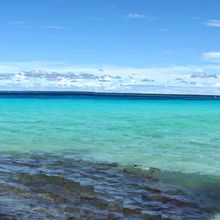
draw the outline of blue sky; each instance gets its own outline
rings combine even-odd
[[[76,65],[108,65],[137,67],[179,65],[203,65],[209,63],[216,63],[215,57],[219,61],[220,54],[217,53],[220,49],[220,17],[219,12],[220,4],[220,0],[186,0],[182,1],[174,0],[59,0],[2,0],[0,10],[1,19],[0,24],[1,29],[0,40],[0,62],[7,62],[53,61],[70,62]],[[216,54],[207,54],[214,51]]]
[[[219,12],[220,0],[1,0],[0,7],[0,73],[14,73],[14,75],[0,75],[0,86],[8,86],[7,89],[13,88],[19,84],[21,88],[28,87],[37,88],[55,85],[71,89],[84,85],[81,89],[114,89],[117,83],[117,90],[123,84],[124,89],[127,85],[144,86],[167,86],[204,88],[203,93],[208,93],[205,88],[214,88],[216,93],[220,94],[220,16]],[[42,74],[39,70],[50,72],[55,71],[64,73],[68,71],[77,72],[78,76],[65,74],[63,77],[57,74],[45,77],[46,82],[42,82]],[[80,75],[83,71],[96,76]],[[35,71],[30,73],[18,73],[23,71]],[[123,80],[114,76],[124,76]]]

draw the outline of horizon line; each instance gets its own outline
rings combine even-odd
[[[39,90],[22,90],[18,91],[14,90],[4,90],[0,91],[0,98],[5,97],[17,97],[22,98],[47,96],[52,97],[60,96],[61,97],[69,96],[87,97],[85,96],[94,97],[101,97],[105,98],[106,97],[115,98],[148,99],[183,99],[190,100],[219,99],[220,101],[220,95],[200,94],[179,94],[157,93],[138,93],[116,92],[104,92],[82,91],[63,91],[49,90],[45,91]]]

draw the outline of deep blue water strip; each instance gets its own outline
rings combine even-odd
[[[71,91],[0,91],[0,98],[78,98],[76,97],[83,98],[116,98],[122,99],[120,98],[127,99],[140,99],[161,100],[220,100],[220,95],[205,95],[183,94],[156,94],[146,93],[148,94],[140,93],[118,93],[96,92],[91,92]]]

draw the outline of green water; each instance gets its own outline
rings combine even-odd
[[[66,99],[60,98],[52,99],[46,98],[42,99],[32,98],[0,98],[0,146],[1,152],[36,152],[40,151],[55,152],[70,152],[68,157],[79,157],[86,160],[116,162],[123,165],[134,164],[140,165],[144,168],[153,167],[169,171],[179,171],[183,173],[193,173],[208,174],[220,176],[220,101],[215,100],[211,101],[203,100],[190,101],[178,100],[140,100],[85,98],[70,98]]]

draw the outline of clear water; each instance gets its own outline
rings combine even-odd
[[[150,167],[154,167],[170,171],[180,171],[186,173],[190,173],[195,172],[203,174],[207,174],[220,175],[220,101],[198,101],[170,100],[136,100],[114,99],[82,98],[62,99],[36,99],[32,98],[26,99],[11,98],[7,99],[0,99],[0,149],[6,151],[64,151],[71,150],[79,157],[91,160],[116,162],[124,165],[131,164],[135,164],[140,165],[145,168]]]
[[[143,100],[89,97],[71,97],[67,98],[57,97],[50,98],[45,96],[41,98],[0,98],[0,218],[7,219],[144,219],[214,219],[220,212],[220,131],[220,100]]]

